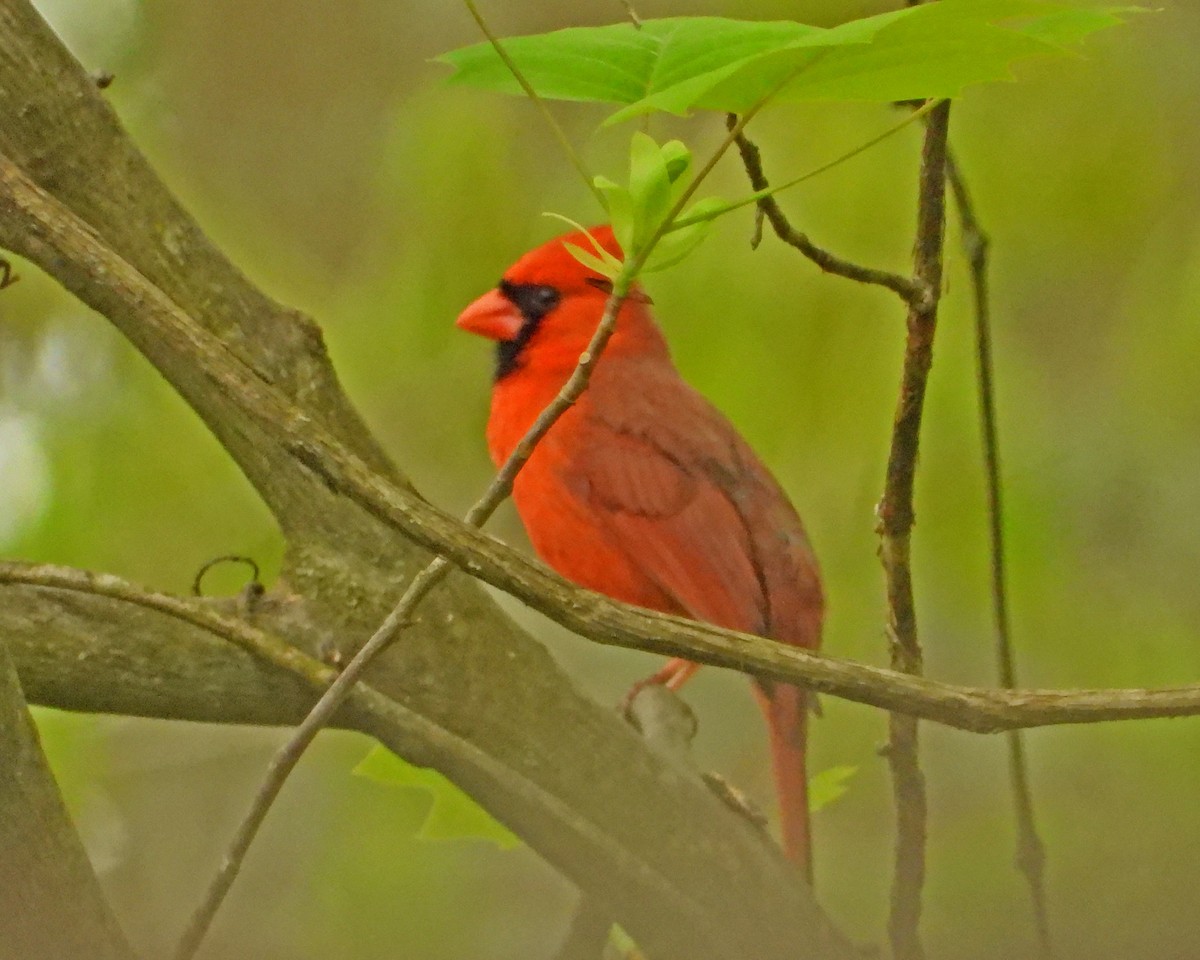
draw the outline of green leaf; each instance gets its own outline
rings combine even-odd
[[[671,140],[661,146],[662,157],[666,165],[669,180],[674,188],[681,189],[686,186],[686,175],[690,171],[692,160],[692,153],[681,140]]]
[[[630,193],[626,188],[603,176],[596,176],[593,181],[598,190],[600,190],[613,232],[622,250],[627,251],[634,248],[636,225],[634,205]]]
[[[510,849],[521,845],[521,840],[493,818],[455,785],[435,770],[415,766],[407,763],[388,750],[378,746],[373,748],[354,769],[353,773],[385,784],[424,792],[431,796],[431,805],[425,821],[416,834],[419,839],[439,841],[457,839],[483,840],[494,844],[501,849]]]
[[[592,254],[575,244],[565,241],[562,246],[579,262],[610,280],[614,282],[621,269],[619,260],[614,266],[611,255],[604,251],[603,259],[599,256]]]
[[[629,193],[633,203],[636,227],[633,246],[623,248],[628,256],[634,256],[648,241],[652,232],[668,213],[671,205],[671,184],[666,161],[658,144],[646,134],[638,132],[631,137],[629,187]]]
[[[849,790],[848,783],[858,772],[858,766],[837,766],[823,770],[811,778],[809,784],[809,802],[811,811],[815,812],[824,808],[840,799]]]
[[[753,23],[704,17],[645,20],[640,30],[628,22],[593,28],[569,28],[544,34],[502,39],[503,46],[542,97],[553,99],[629,104],[697,73],[704,72],[794,37],[796,30],[813,31],[817,29],[787,22]],[[445,53],[434,60],[456,69],[449,82],[523,95],[523,90],[488,42]]]
[[[587,229],[575,221],[563,215],[547,211],[543,215],[563,221],[586,236],[595,251],[594,253],[585,250],[573,243],[562,244],[574,258],[596,272],[615,282],[618,276],[624,268],[624,263],[601,246]]]
[[[710,197],[696,203],[681,215],[680,219],[696,217],[696,222],[664,234],[659,240],[643,268],[642,273],[661,271],[676,264],[685,258],[706,238],[715,216],[729,208],[721,198]]]
[[[1038,0],[941,0],[823,29],[789,21],[755,22],[706,17],[647,20],[639,31],[628,23],[592,28],[577,28],[503,40],[504,48],[542,97],[623,105],[609,122],[659,110],[682,114],[698,109],[742,112],[775,92],[787,100],[850,100],[883,101],[955,96],[971,84],[1009,79],[1013,62],[1034,55],[1061,55],[1093,31],[1115,24],[1137,7],[1083,8]],[[451,82],[514,93],[522,90],[488,43],[449,52],[437,59],[455,68]]]

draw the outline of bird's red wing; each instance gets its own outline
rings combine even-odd
[[[606,381],[601,363],[593,404],[584,399],[570,456],[562,464],[567,484],[634,568],[676,601],[682,613],[725,627],[763,634],[812,649],[819,644],[823,602],[816,562],[801,523],[782,489],[723,415],[673,373],[666,378],[653,367],[629,382]]]
[[[755,563],[753,542],[745,523],[729,496],[704,473],[703,465],[680,450],[658,445],[653,437],[625,433],[607,424],[592,424],[588,444],[573,458],[571,488],[586,500],[603,535],[637,571],[653,583],[687,615],[728,628],[761,633],[766,627],[766,602],[763,583]]]

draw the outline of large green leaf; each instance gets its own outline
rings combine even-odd
[[[592,28],[576,28],[503,40],[503,46],[541,97],[623,105],[612,121],[660,110],[681,114],[697,109],[742,112],[775,92],[784,99],[889,101],[958,95],[967,85],[1010,78],[1011,63],[1032,55],[1065,53],[1092,31],[1121,22],[1118,15],[1132,8],[1085,9],[1037,0],[944,0],[823,28],[787,21],[753,22],[707,17],[649,20],[639,29],[628,23]],[[456,68],[450,81],[514,94],[522,89],[489,44],[483,43],[448,53],[437,59]]]

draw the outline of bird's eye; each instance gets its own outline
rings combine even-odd
[[[520,310],[527,322],[534,323],[539,321],[560,302],[560,294],[553,285],[515,283],[504,279],[499,286],[500,293]]]
[[[535,288],[532,298],[535,305],[540,311],[548,311],[556,305],[559,299],[559,295],[557,291],[554,287],[546,286],[540,286]]]

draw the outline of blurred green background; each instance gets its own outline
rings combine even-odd
[[[142,148],[219,244],[273,295],[318,317],[347,389],[400,465],[447,510],[462,511],[491,473],[482,442],[491,360],[487,346],[454,330],[453,317],[525,249],[557,232],[545,209],[591,221],[598,214],[526,102],[444,87],[430,56],[477,39],[458,4],[391,0],[40,0],[39,6],[87,67],[116,74],[109,96]],[[1200,337],[1200,6],[1168,0],[1161,11],[1092,39],[1083,58],[1022,64],[1019,84],[974,89],[955,106],[951,132],[994,245],[994,306],[1015,633],[1023,683],[1037,687],[1148,686],[1193,682],[1200,671]],[[193,414],[105,323],[29,268],[0,301],[0,547],[5,555],[109,570],[160,589],[183,592],[206,558],[248,552],[276,570],[282,545],[268,515]],[[886,661],[874,522],[902,352],[903,316],[894,296],[826,276],[770,238],[752,253],[749,214],[725,219],[694,258],[648,284],[682,370],[741,427],[798,503],[823,563],[830,603],[826,650],[877,664]],[[349,775],[367,741],[328,733],[290,783],[208,943],[206,958],[548,958],[570,916],[573,890],[528,851],[411,839],[429,800]],[[1055,927],[1064,957],[1158,958],[1199,956],[1200,722],[1156,721],[1033,731],[1028,740]],[[281,733],[38,712],[51,756],[111,897],[137,944],[155,956],[177,935]],[[954,243],[923,441],[915,545],[916,589],[930,676],[985,685],[994,677],[967,272]],[[925,727],[931,839],[925,930],[932,957],[1014,958],[1033,952],[1025,890],[1012,865],[1014,839],[1002,740]],[[855,937],[882,939],[893,829],[880,713],[827,698],[815,733],[815,767],[858,765],[849,794],[817,817],[819,893],[830,912]],[[786,196],[783,206],[818,242],[868,264],[907,269],[919,132],[911,129]],[[743,679],[710,669],[688,689],[702,720],[701,759],[770,806],[764,736]],[[779,179],[819,165],[895,122],[888,108],[837,105],[769,110],[752,128]],[[868,0],[641,0],[642,16],[706,13],[830,23],[891,8]],[[653,659],[595,647],[510,604],[597,698],[613,702]],[[620,19],[620,3],[514,0],[485,7],[504,34]],[[621,173],[628,128],[594,134],[600,110],[558,110],[596,169]],[[705,116],[651,127],[710,148],[722,134],[719,118]],[[728,198],[745,191],[739,168],[725,162],[713,188]],[[511,512],[494,523],[506,540],[525,542]],[[210,589],[236,590],[241,570],[213,574]]]

